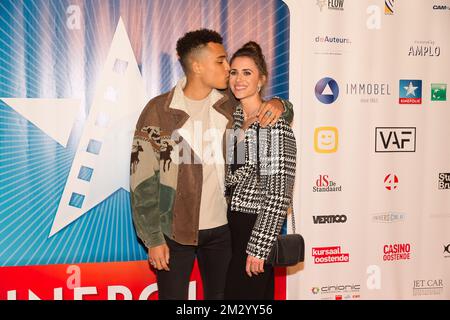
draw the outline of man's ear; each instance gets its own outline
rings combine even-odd
[[[199,60],[194,58],[189,59],[191,60],[191,69],[194,74],[200,74],[202,70],[202,68],[201,64]]]

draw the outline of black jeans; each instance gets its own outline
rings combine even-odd
[[[184,245],[180,244],[166,237],[166,242],[170,250],[169,271],[162,270],[157,272],[158,295],[160,300],[188,300],[189,282],[195,259],[197,257],[204,290],[204,300],[220,300],[224,299],[224,293],[226,276],[231,256],[231,238],[228,225],[224,225],[216,228],[199,231],[198,246]]]

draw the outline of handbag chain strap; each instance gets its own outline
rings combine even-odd
[[[259,137],[259,131],[260,127],[258,125],[256,132],[256,139],[257,139],[256,143],[257,151],[256,149],[257,155],[257,164],[256,162],[257,177],[258,185],[260,181],[260,162],[259,158],[260,154],[259,146],[260,142]],[[295,234],[296,232],[295,222],[295,218],[294,211],[292,205],[289,207],[291,208],[292,218],[292,233]]]

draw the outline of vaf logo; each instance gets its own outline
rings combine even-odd
[[[375,152],[416,152],[416,127],[377,127],[375,133],[376,137],[375,146]]]

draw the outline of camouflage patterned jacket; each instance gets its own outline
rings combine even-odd
[[[147,248],[154,247],[165,243],[164,235],[183,245],[196,245],[198,240],[200,202],[202,190],[203,174],[201,161],[197,161],[195,144],[189,134],[184,134],[184,129],[192,129],[192,124],[184,106],[183,88],[186,80],[182,79],[174,89],[149,101],[141,114],[136,126],[133,142],[130,165],[130,194],[133,220],[137,234]],[[211,113],[212,127],[217,128],[222,134],[220,146],[225,138],[225,131],[232,128],[234,110],[238,103],[230,93],[213,90],[211,97],[212,108],[216,111]],[[225,163],[222,151],[222,160],[216,164],[220,181],[225,181]],[[292,120],[293,115],[292,106],[289,102],[282,100],[287,110],[282,117]],[[191,160],[186,161],[187,157]]]

